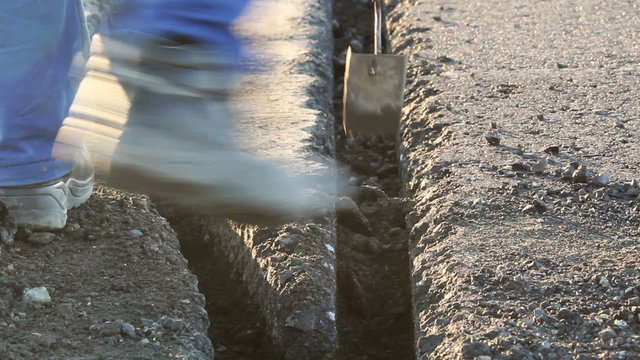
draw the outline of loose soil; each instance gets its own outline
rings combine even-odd
[[[373,7],[369,3],[352,0],[334,1],[335,68],[336,94],[335,100],[337,158],[339,162],[339,178],[348,179],[349,185],[343,195],[352,197],[358,207],[349,211],[338,211],[338,223],[337,274],[338,280],[337,303],[338,308],[337,321],[340,340],[339,359],[413,359],[413,329],[407,244],[408,231],[405,225],[405,216],[412,206],[411,202],[401,197],[402,187],[394,139],[370,138],[346,139],[342,127],[342,102],[345,53],[349,45],[357,52],[372,52]],[[341,197],[339,203],[350,200]]]
[[[0,357],[7,360],[46,359],[167,359],[179,356],[194,359],[210,358],[213,354],[206,330],[209,324],[204,307],[204,299],[196,287],[197,279],[187,269],[186,260],[180,255],[178,240],[167,222],[157,214],[147,197],[124,194],[98,185],[94,194],[86,204],[70,212],[68,224],[62,231],[47,233],[32,233],[20,228],[13,241],[5,241],[0,248]],[[24,301],[23,291],[45,286],[52,301],[40,303]],[[6,217],[0,220],[0,230],[12,229],[11,223]]]

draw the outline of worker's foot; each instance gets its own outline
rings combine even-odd
[[[67,211],[84,203],[91,195],[93,188],[94,172],[87,153],[81,155],[76,167],[68,174],[60,178],[44,183],[7,187],[0,187],[0,200],[7,206],[10,215],[17,221],[18,225],[27,226],[39,230],[56,230],[64,227],[67,220]]]
[[[95,54],[89,62],[89,72],[82,83],[58,140],[64,142],[84,139],[108,184],[129,191],[149,194],[168,203],[183,206],[205,214],[221,216],[259,225],[283,222],[324,212],[330,205],[328,201],[311,196],[310,182],[288,176],[287,171],[271,162],[251,156],[235,148],[231,134],[232,121],[226,94],[231,84],[228,65],[213,52],[193,46],[182,46],[155,44],[131,49],[126,42],[105,42],[107,50],[94,49]]]

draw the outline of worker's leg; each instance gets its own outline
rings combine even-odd
[[[91,194],[93,183],[93,172],[88,156],[78,149],[65,160],[53,158],[52,149],[56,136],[73,98],[78,80],[69,75],[72,61],[78,58],[86,42],[80,2],[75,0],[42,1],[36,0],[0,1],[0,199],[8,208],[10,213],[20,224],[47,229],[59,229],[66,224],[67,210],[84,202]]]
[[[52,146],[58,130],[66,115],[74,94],[73,82],[69,77],[70,66],[75,55],[81,50],[83,43],[79,4],[74,0],[41,1],[37,0],[1,1],[0,4],[0,82],[0,186],[14,186],[34,184],[55,179],[68,173],[74,167],[70,162],[51,159]]]
[[[83,137],[98,161],[97,165],[111,185],[130,191],[148,193],[159,199],[209,214],[229,217],[248,222],[262,224],[315,213],[321,206],[306,199],[307,184],[271,162],[251,156],[235,148],[230,129],[232,119],[227,95],[232,85],[232,74],[238,70],[240,45],[229,28],[245,2],[236,0],[129,0],[104,35],[101,46],[95,41],[95,51],[88,65],[89,70],[59,137],[60,142],[69,141]]]

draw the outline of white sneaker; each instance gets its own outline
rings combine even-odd
[[[43,183],[11,187],[0,187],[0,199],[7,207],[11,216],[22,226],[29,226],[37,230],[56,230],[61,229],[65,226],[67,219],[67,211],[86,202],[92,193],[94,181],[94,172],[87,154],[83,154],[81,162],[68,174],[58,179]]]

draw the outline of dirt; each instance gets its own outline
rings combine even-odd
[[[181,356],[188,359],[200,359],[213,356],[211,343],[205,332],[209,324],[204,307],[204,298],[197,289],[197,278],[187,270],[186,260],[180,255],[178,240],[167,222],[159,216],[147,197],[127,195],[98,185],[94,195],[87,204],[71,212],[67,226],[61,231],[50,233],[32,233],[20,228],[13,242],[5,242],[0,250],[0,350],[3,359],[165,359]],[[25,301],[23,291],[45,286],[51,300],[43,303]]]
[[[337,207],[338,223],[337,274],[338,280],[337,303],[337,320],[340,342],[339,359],[413,359],[413,332],[407,244],[408,232],[405,223],[405,216],[412,208],[412,202],[402,196],[402,186],[395,143],[395,139],[381,138],[361,138],[349,139],[344,136],[341,123],[344,62],[347,47],[352,46],[356,52],[372,52],[373,7],[368,2],[350,1],[334,1],[334,27],[335,45],[334,66],[336,86],[335,99],[337,158],[339,162],[339,178],[348,179],[349,184],[338,201]]]
[[[266,322],[258,304],[250,299],[254,298],[249,293],[250,286],[242,280],[242,273],[236,270],[222,249],[205,240],[208,233],[199,216],[178,211],[170,207],[161,207],[162,211],[176,231],[181,242],[181,250],[185,257],[189,259],[189,267],[200,280],[199,288],[206,298],[206,309],[211,320],[215,325],[210,327],[208,332],[209,338],[214,339],[215,358],[221,360],[277,359],[280,354],[267,333]]]
[[[432,2],[396,1],[391,16],[391,37],[396,49],[411,54],[405,117],[401,131],[402,169],[409,194],[416,200],[416,208],[409,214],[411,269],[417,351],[420,359],[640,359],[640,267],[639,258],[638,177],[638,43],[631,39],[638,30],[636,3],[611,1],[543,2],[510,1],[472,2],[451,0]],[[607,183],[601,175],[608,172],[612,177]]]

